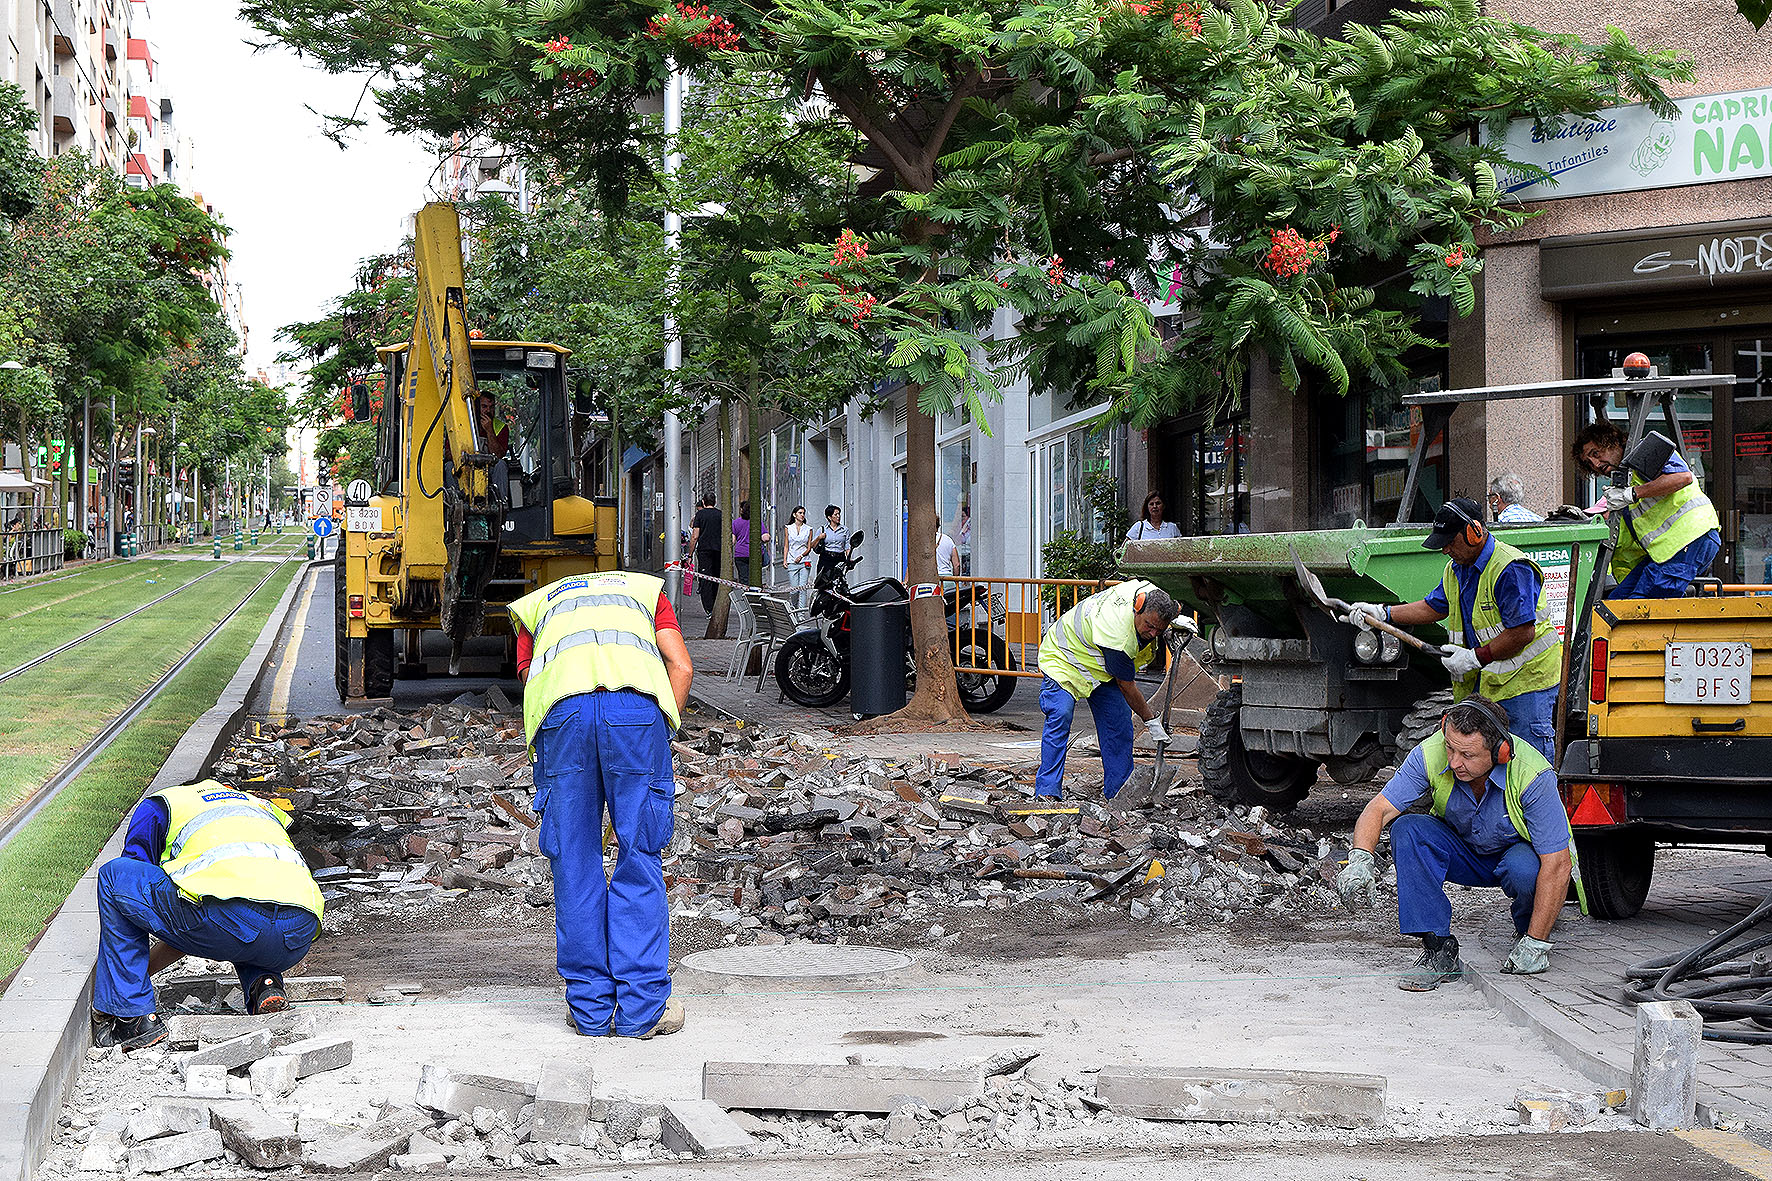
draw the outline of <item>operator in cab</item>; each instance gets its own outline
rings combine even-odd
[[[1166,592],[1143,580],[1129,580],[1085,599],[1063,613],[1042,639],[1037,663],[1042,676],[1039,703],[1044,716],[1036,796],[1060,798],[1070,730],[1077,702],[1087,700],[1093,717],[1104,770],[1104,797],[1112,799],[1132,774],[1133,713],[1143,720],[1146,734],[1159,746],[1171,740],[1155,710],[1147,703],[1135,680],[1137,669],[1152,660],[1155,642],[1179,615],[1179,607]]]
[[[190,954],[234,964],[250,1014],[277,1012],[288,1008],[282,974],[301,962],[317,934],[323,911],[322,896],[303,858],[287,836],[290,816],[268,800],[210,781],[159,790],[143,799],[132,812],[123,854],[102,866],[98,875],[99,944],[92,1002],[93,1045],[139,1049],[165,1040],[168,1028],[157,1016],[151,976]]]
[[[1458,942],[1451,932],[1451,908],[1445,884],[1501,888],[1508,898],[1518,940],[1499,970],[1533,975],[1547,970],[1551,934],[1565,901],[1574,866],[1571,828],[1558,791],[1555,771],[1521,736],[1509,732],[1505,712],[1482,695],[1472,695],[1447,710],[1438,732],[1411,751],[1383,791],[1366,806],[1355,825],[1348,861],[1335,886],[1350,909],[1376,902],[1376,848],[1381,833],[1389,826],[1396,871],[1400,932],[1421,938],[1423,953],[1396,982],[1403,991],[1429,991],[1461,973]],[[1430,801],[1428,814],[1408,810],[1425,797]]]
[[[1443,621],[1451,643],[1442,661],[1451,678],[1455,702],[1479,692],[1506,711],[1512,731],[1554,764],[1554,713],[1561,668],[1561,643],[1540,568],[1519,550],[1494,536],[1482,523],[1480,507],[1470,498],[1456,498],[1441,505],[1422,547],[1445,552],[1449,559],[1440,584],[1422,600],[1392,607],[1362,602],[1351,604],[1350,621],[1367,628],[1374,619],[1405,627]]]
[[[660,857],[673,836],[675,783],[669,743],[689,694],[693,670],[677,619],[658,578],[626,571],[563,578],[513,602],[508,610],[517,630],[517,666],[524,685],[524,726],[534,768],[539,845],[553,867],[558,971],[564,981],[571,1020],[582,1035],[648,1038],[680,1031],[686,1020],[681,1002],[670,994],[668,902]],[[620,845],[613,872],[606,874],[602,840],[605,813]]]
[[[1621,513],[1619,535],[1611,566],[1616,585],[1605,593],[1607,599],[1681,598],[1694,580],[1705,573],[1721,548],[1719,514],[1677,450],[1670,445],[1653,479],[1632,467],[1628,486],[1608,486],[1598,506],[1604,514]],[[1624,463],[1625,434],[1610,422],[1595,422],[1582,429],[1570,448],[1577,465],[1588,474],[1609,476]]]

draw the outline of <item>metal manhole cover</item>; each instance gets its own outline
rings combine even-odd
[[[695,952],[683,958],[682,966],[701,971],[738,976],[781,978],[870,975],[902,969],[913,964],[911,957],[898,951],[865,946],[802,943],[782,945],[726,947]]]

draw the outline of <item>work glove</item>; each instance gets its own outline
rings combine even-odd
[[[1349,621],[1364,630],[1371,630],[1373,622],[1387,622],[1385,607],[1367,602],[1355,602],[1350,605],[1348,616]]]
[[[1144,722],[1146,735],[1155,746],[1164,747],[1170,744],[1171,738],[1162,723],[1160,716],[1154,716]]]
[[[1551,943],[1522,935],[1500,968],[1502,972],[1512,974],[1539,974],[1548,969],[1548,955],[1553,947]]]
[[[1481,662],[1474,650],[1458,645],[1449,645],[1448,654],[1442,657],[1442,664],[1454,680],[1461,680],[1479,671],[1481,667]]]
[[[1608,513],[1622,509],[1636,500],[1636,493],[1632,487],[1607,486],[1594,511]]]
[[[1350,910],[1375,905],[1377,901],[1376,878],[1376,864],[1372,852],[1356,848],[1350,851],[1347,863],[1337,875],[1335,885],[1344,903]]]

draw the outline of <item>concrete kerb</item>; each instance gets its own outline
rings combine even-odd
[[[30,1181],[43,1160],[58,1114],[90,1042],[89,1014],[97,946],[96,879],[99,867],[121,852],[128,819],[124,820],[83,875],[0,1001],[0,1181]],[[193,723],[170,753],[147,791],[200,780],[244,717],[248,701],[263,676],[305,576],[292,579],[239,668],[214,705]]]

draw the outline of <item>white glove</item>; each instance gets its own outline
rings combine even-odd
[[[1375,859],[1371,852],[1356,848],[1350,851],[1347,864],[1337,875],[1335,885],[1346,906],[1351,909],[1375,905],[1377,900]]]
[[[1154,716],[1144,722],[1146,735],[1156,745],[1162,747],[1170,744],[1171,738],[1162,723],[1160,716]]]
[[[1539,974],[1548,969],[1548,955],[1553,947],[1551,943],[1522,935],[1507,959],[1500,967],[1501,972],[1512,974]]]
[[[1364,630],[1371,630],[1372,622],[1387,622],[1386,607],[1366,602],[1355,602],[1350,605],[1348,617],[1350,622]]]
[[[1635,490],[1630,487],[1609,486],[1605,490],[1599,503],[1599,512],[1607,513],[1619,510],[1634,502],[1637,498]]]
[[[1472,649],[1456,645],[1451,645],[1446,656],[1442,657],[1442,664],[1454,680],[1460,680],[1480,670],[1481,661]]]

